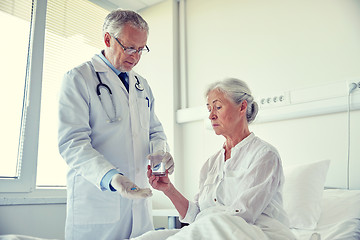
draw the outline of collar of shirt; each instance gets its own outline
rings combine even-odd
[[[108,61],[104,55],[104,50],[102,50],[100,54],[97,55],[103,60],[106,65],[112,69],[117,76],[121,73],[118,69],[117,69]],[[128,79],[128,75],[127,73],[126,81],[129,82]]]
[[[252,140],[255,136],[256,135],[252,132],[251,131],[250,135],[245,138],[231,149],[231,152],[236,151],[235,153],[239,151],[239,149],[240,149],[251,141],[252,141]],[[223,151],[225,151],[226,142],[225,144],[224,142],[223,147]],[[232,153],[231,155],[233,155]]]

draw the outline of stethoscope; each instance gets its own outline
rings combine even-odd
[[[102,87],[106,89],[110,95],[112,95],[112,91],[111,91],[110,87],[102,82],[98,72],[96,72],[96,73],[99,83],[96,88],[97,94],[99,96],[101,95],[100,91],[100,87],[101,89]],[[139,91],[143,91],[144,89],[141,84],[137,76],[135,76],[135,77],[137,81],[135,84],[135,86]]]
[[[102,105],[103,105],[103,102],[101,98],[101,89],[104,88],[108,93],[110,97],[112,104],[114,115],[114,117],[111,117],[106,110],[107,109],[103,106],[104,109],[109,119],[109,123],[114,122],[121,120],[121,118],[117,118],[116,115],[116,108],[113,99],[112,92],[109,86],[103,83],[98,72],[96,72],[97,77],[99,82],[97,86],[96,87],[96,92],[99,98]],[[135,76],[135,77],[137,81],[135,84],[136,89],[139,91],[143,91],[144,89],[139,80],[137,76]]]
[[[138,78],[136,75],[135,77],[137,81],[135,84],[135,86],[137,89],[137,90],[141,91],[145,90],[144,89],[140,83]]]

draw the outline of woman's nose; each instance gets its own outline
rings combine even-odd
[[[210,111],[209,115],[209,119],[212,120],[216,118],[216,116],[213,111]]]

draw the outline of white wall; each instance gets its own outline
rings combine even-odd
[[[176,63],[174,59],[176,56],[174,52],[176,51],[174,44],[174,24],[176,24],[173,13],[176,7],[176,3],[173,1],[166,1],[144,10],[140,12],[143,17],[148,23],[150,30],[147,44],[151,51],[146,55],[142,56],[141,62],[137,65],[135,70],[141,75],[147,79],[152,89],[155,99],[155,112],[162,123],[167,136],[172,154],[174,151],[175,113],[174,100],[175,102],[173,90],[176,83]],[[162,194],[154,189],[153,208],[169,208],[172,206],[170,201]]]
[[[193,86],[189,89],[190,95],[190,107],[203,102],[203,96],[199,93],[206,83],[228,76],[235,76],[246,80],[257,94],[262,94],[283,89],[299,88],[309,85],[359,77],[360,27],[359,29],[360,16],[359,12],[360,4],[358,0],[307,0],[303,1],[293,0],[274,0],[270,1],[262,0],[187,0],[188,40],[188,54],[189,80]]]
[[[0,235],[5,234],[14,234],[34,236],[43,238],[52,239],[64,239],[64,230],[66,213],[65,204],[42,204],[40,205],[22,205],[0,206]]]
[[[262,96],[275,92],[279,92],[333,82],[360,79],[360,2],[355,0],[308,0],[304,1],[294,0],[276,0],[270,1],[258,0],[187,0],[187,6],[189,90],[188,89],[189,107],[206,106],[203,93],[208,83],[228,77],[235,77],[245,80],[253,91],[254,96]],[[347,153],[347,113],[342,113],[308,118],[251,125],[250,128],[255,134],[276,146],[281,154],[284,164],[325,159],[332,159],[329,174],[338,176],[340,180],[338,187],[346,187],[346,168],[338,169],[339,161],[346,161]],[[182,174],[182,181],[178,182],[187,197],[192,198],[197,191],[198,173],[202,164],[215,150],[220,148],[224,140],[210,131],[204,129],[202,120],[183,124],[182,129],[184,158],[175,160],[187,170],[176,174]],[[360,152],[354,145],[360,141],[360,127],[353,124],[360,121],[359,111],[351,114],[352,127],[351,162],[359,161]]]

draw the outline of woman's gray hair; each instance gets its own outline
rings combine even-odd
[[[117,9],[112,11],[106,16],[103,26],[103,37],[107,31],[111,35],[117,37],[121,34],[122,29],[124,25],[129,24],[133,25],[132,26],[141,30],[145,30],[148,35],[149,31],[149,28],[147,23],[139,14],[135,12],[130,10]]]
[[[243,100],[247,100],[247,115],[246,113],[248,123],[251,123],[255,118],[258,112],[258,105],[255,101],[247,84],[243,81],[238,79],[232,78],[228,78],[211,84],[208,88],[205,93],[206,98],[210,92],[214,90],[218,90],[222,92],[233,102],[237,105],[241,104]]]

